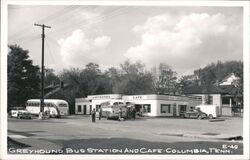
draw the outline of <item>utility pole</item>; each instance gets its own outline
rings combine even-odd
[[[43,24],[42,25],[40,24],[33,24],[36,26],[42,27],[42,51],[41,66],[41,90],[40,105],[40,110],[39,117],[40,119],[44,119],[44,40],[45,36],[44,29],[47,28],[52,28],[49,26],[47,26]]]

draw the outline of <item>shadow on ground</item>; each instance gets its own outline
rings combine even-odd
[[[8,137],[7,140],[7,146],[8,148],[12,148],[21,149],[31,147],[31,146],[18,142]]]

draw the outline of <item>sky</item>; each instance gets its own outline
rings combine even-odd
[[[165,63],[172,67],[179,75],[190,74],[196,69],[203,67],[210,63],[219,61],[239,60],[243,60],[243,9],[240,7],[219,7],[183,6],[106,6],[100,5],[84,6],[78,5],[74,6],[58,5],[43,6],[35,5],[9,5],[8,10],[8,44],[16,44],[29,52],[30,59],[37,65],[41,65],[41,27],[34,26],[35,23],[44,24],[52,27],[49,29],[45,29],[45,67],[52,68],[57,72],[74,67],[82,68],[90,62],[98,63],[103,70],[113,66],[117,66],[128,59],[133,62],[139,61],[145,64],[147,70],[160,64]]]

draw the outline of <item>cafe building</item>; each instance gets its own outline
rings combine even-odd
[[[144,116],[149,116],[153,117],[162,116],[179,116],[181,111],[182,112],[188,110],[202,103],[202,101],[201,97],[197,96],[189,96],[159,95],[155,94],[141,95],[131,95],[111,94],[107,94],[105,95],[91,95],[86,98],[76,98],[75,103],[75,113],[78,114],[84,114],[82,115],[90,114],[92,109],[95,108],[97,112],[98,111],[100,107],[101,103],[108,101],[113,100],[121,101],[125,103],[129,102],[133,104],[134,104],[136,111],[140,113]]]

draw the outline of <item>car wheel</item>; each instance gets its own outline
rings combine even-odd
[[[197,119],[201,120],[202,118],[202,116],[200,114]]]
[[[209,119],[213,119],[213,115],[211,114],[208,115]]]

